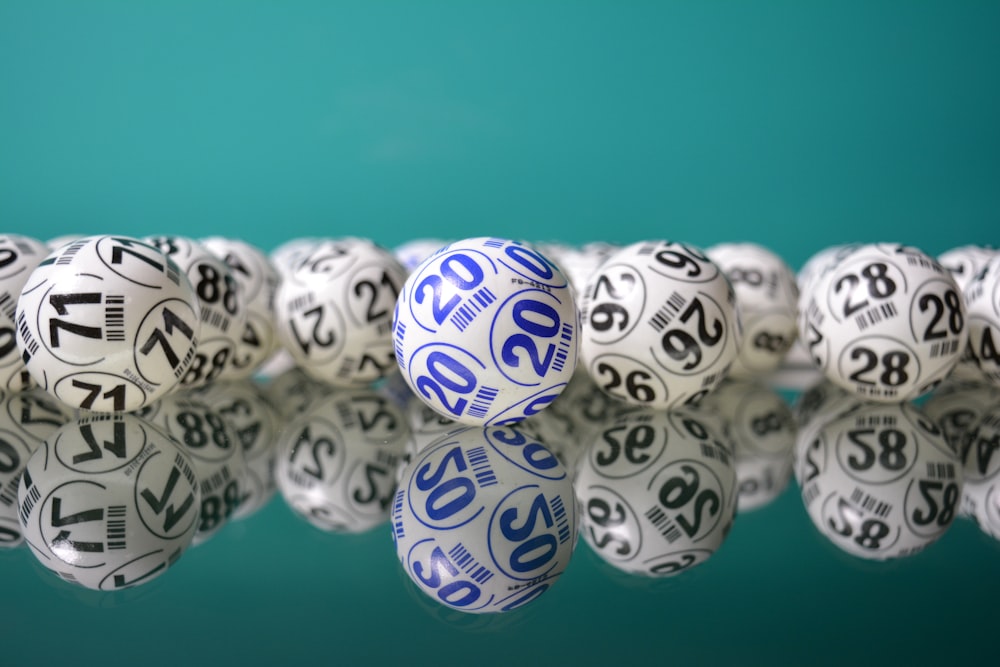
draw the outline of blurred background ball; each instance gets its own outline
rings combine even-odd
[[[1000,385],[1000,256],[994,256],[969,282],[965,291],[965,300],[968,311],[968,346],[973,361],[986,380],[996,385]]]
[[[358,533],[387,522],[395,490],[397,466],[410,439],[410,430],[405,413],[382,395],[367,389],[340,389],[322,398],[287,424],[279,441],[277,454],[276,481],[284,500],[294,512],[319,529],[331,532]]]
[[[276,296],[275,321],[280,341],[301,368],[316,379],[339,387],[358,387],[367,385],[396,371],[391,337],[393,308],[406,275],[405,270],[388,251],[366,239],[343,238],[318,241],[304,251],[286,271]]]
[[[958,513],[963,481],[962,467],[957,456],[950,450],[940,429],[925,415],[909,404],[881,404],[868,402],[860,404],[825,424],[802,453],[800,485],[803,503],[816,529],[839,548],[863,559],[885,560],[913,555],[937,540],[950,526]]]
[[[961,453],[965,483],[962,500],[963,513],[974,519],[982,531],[995,539],[1000,539],[1000,400],[994,399],[986,408],[983,414],[970,428],[963,443]]]
[[[731,377],[748,378],[769,373],[777,369],[798,335],[797,318],[798,290],[793,272],[779,256],[762,246],[751,243],[727,243],[711,246],[705,254],[723,270],[734,289],[743,330],[743,336],[737,357],[730,372]]]
[[[39,240],[16,234],[1,234],[0,239],[0,390],[17,391],[27,389],[35,384],[26,369],[16,342],[15,328],[17,301],[30,274],[50,252],[47,246]]]
[[[542,410],[566,387],[576,365],[578,341],[578,314],[565,274],[551,261],[528,245],[500,238],[481,237],[462,240],[443,247],[410,274],[397,302],[393,332],[396,358],[402,373],[416,396],[444,416],[469,425],[513,423]]]
[[[17,312],[17,343],[29,372],[41,387],[71,407],[103,412],[136,410],[148,405],[173,389],[191,368],[201,329],[198,299],[190,282],[167,255],[158,248],[125,236],[91,236],[72,242],[51,253],[32,273],[22,290]]]
[[[663,241],[633,243],[611,255],[591,278],[583,294],[581,356],[586,369],[596,384],[609,394],[625,402],[657,408],[670,408],[698,399],[715,388],[727,374],[736,357],[741,338],[740,324],[733,290],[721,269],[699,250],[689,245]]]
[[[802,295],[806,305],[800,320],[800,334],[817,364],[830,380],[866,399],[888,402],[906,401],[927,392],[948,375],[962,354],[966,336],[966,314],[960,291],[951,275],[934,260],[918,250],[894,244],[871,244],[856,247],[834,264],[814,283],[810,293]]]
[[[240,285],[247,312],[243,330],[237,342],[230,370],[225,374],[226,379],[237,380],[250,378],[279,347],[274,322],[274,304],[276,291],[280,283],[280,275],[261,250],[241,240],[218,237],[210,237],[200,241],[206,248],[226,264],[236,282]]]
[[[423,450],[406,468],[392,506],[392,528],[397,554],[407,575],[427,596],[449,607],[470,613],[507,612],[528,604],[551,587],[567,567],[576,542],[577,514],[573,488],[565,469],[548,449],[522,432],[510,427],[469,427],[444,436]]]
[[[172,438],[133,414],[89,415],[64,425],[43,443],[29,461],[21,477],[18,498],[21,525],[32,552],[43,565],[67,581],[92,589],[115,590],[147,583],[173,565],[191,543],[197,523],[199,492],[190,457]]]
[[[614,567],[631,574],[655,577],[675,576],[705,561],[719,549],[731,528],[737,503],[736,478],[732,451],[716,421],[690,408],[667,411],[638,409],[610,422],[580,457],[574,485],[582,511],[581,530],[584,538],[597,555]]]
[[[144,238],[146,242],[160,249],[171,258],[188,278],[198,297],[201,332],[196,352],[191,364],[179,383],[185,388],[194,388],[219,380],[231,379],[242,375],[242,370],[233,366],[237,348],[243,335],[248,312],[242,287],[226,264],[200,243],[188,237],[159,235]]]

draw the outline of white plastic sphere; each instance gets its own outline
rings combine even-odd
[[[611,422],[585,450],[579,462],[574,486],[582,509],[581,530],[584,538],[597,555],[614,567],[629,574],[657,577],[674,576],[704,562],[718,550],[728,533],[734,517],[737,498],[733,452],[718,427],[691,408],[664,412],[641,408]]]
[[[76,241],[50,254],[31,274],[18,300],[17,343],[29,371],[41,387],[71,407],[104,412],[137,410],[171,391],[190,368],[200,339],[201,325],[194,288],[172,260],[156,247],[125,236],[91,236]]]
[[[199,492],[190,457],[173,439],[137,416],[121,413],[113,415],[89,415],[62,426],[38,448],[21,476],[18,499],[21,523],[26,541],[41,564],[68,581],[91,589],[115,590],[143,584],[164,573],[190,545],[196,528]]]
[[[158,235],[146,237],[145,241],[166,253],[187,276],[198,297],[201,334],[195,355],[186,373],[181,377],[180,386],[184,388],[200,387],[213,381],[231,379],[242,374],[242,369],[233,366],[236,351],[244,334],[248,312],[242,287],[226,264],[201,244],[187,237]]]
[[[405,271],[388,251],[365,239],[345,238],[320,241],[286,273],[276,296],[275,317],[279,339],[301,368],[316,379],[339,387],[362,387],[396,371],[391,335],[393,310],[397,296],[405,278]]]
[[[936,388],[920,408],[941,429],[950,448],[958,455],[962,455],[966,444],[972,433],[988,413],[1000,400],[1000,388],[990,384],[974,383],[949,379]]]
[[[0,390],[11,391],[22,391],[34,386],[33,379],[26,369],[16,342],[16,311],[18,298],[30,274],[50,252],[47,246],[39,240],[16,234],[1,234],[0,239]]]
[[[965,482],[962,498],[962,512],[973,518],[981,530],[995,539],[1000,540],[1000,400],[994,400],[984,411],[984,415],[971,426],[963,443],[961,454]]]
[[[798,335],[797,318],[798,290],[793,272],[778,255],[759,245],[751,243],[728,243],[712,246],[705,254],[723,270],[735,290],[743,332],[743,336],[738,355],[730,372],[732,378],[747,378],[762,375],[776,370]]]
[[[815,527],[835,545],[848,553],[865,559],[884,560],[913,555],[938,539],[952,523],[958,512],[963,480],[961,464],[947,444],[941,431],[930,419],[908,404],[864,403],[825,424],[804,454],[800,482],[803,502]]]
[[[965,291],[965,300],[968,312],[968,348],[973,361],[986,380],[996,385],[1000,385],[1000,254],[991,259],[968,284]]]
[[[439,239],[419,238],[404,243],[394,248],[392,252],[394,256],[404,268],[408,274],[424,261],[438,250],[448,244],[448,241]]]
[[[387,521],[395,489],[397,466],[411,435],[404,412],[384,397],[368,389],[347,389],[337,391],[318,401],[305,412],[288,423],[278,443],[276,482],[284,500],[293,511],[319,529],[332,532],[357,533],[367,531]]]
[[[443,415],[465,424],[496,424],[516,422],[546,407],[565,387],[575,369],[578,343],[578,314],[567,280],[559,268],[530,246],[504,239],[481,237],[455,242],[441,249],[410,274],[397,300],[393,333],[397,363],[415,395]]]
[[[953,276],[960,290],[964,290],[968,285],[990,261],[998,254],[996,249],[974,245],[964,245],[948,250],[937,257],[938,262]]]
[[[726,376],[737,355],[741,338],[741,327],[732,287],[720,268],[699,250],[688,245],[663,241],[648,241],[629,245],[610,256],[588,282],[582,301],[581,359],[596,384],[609,394],[626,402],[656,408],[672,408],[696,400],[716,387]]]
[[[273,309],[276,291],[280,282],[280,275],[261,250],[241,240],[218,237],[202,239],[201,244],[224,262],[241,288],[247,314],[244,329],[237,342],[230,369],[224,374],[227,379],[237,380],[248,378],[270,358],[279,345],[275,329]]]
[[[918,250],[893,244],[872,244],[857,247],[828,269],[805,298],[806,306],[800,322],[800,333],[818,365],[830,380],[866,399],[887,402],[900,402],[914,398],[928,391],[948,375],[961,356],[966,334],[966,315],[960,292],[951,275],[932,259]]]
[[[469,427],[445,436],[423,450],[406,468],[392,506],[392,526],[397,555],[406,573],[423,593],[449,607],[470,613],[507,612],[529,603],[549,589],[566,569],[576,544],[577,510],[569,475],[551,452],[521,431],[510,427]]]

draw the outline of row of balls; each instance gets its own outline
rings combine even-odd
[[[882,560],[914,555],[941,537],[961,512],[973,517],[988,534],[1000,537],[999,393],[989,385],[949,383],[937,389],[921,410],[908,404],[874,404],[825,382],[802,394],[793,411],[780,396],[758,383],[726,381],[699,405],[664,412],[601,399],[603,392],[582,372],[550,408],[515,426],[471,427],[438,418],[420,400],[399,401],[399,391],[331,389],[293,368],[262,389],[253,383],[223,383],[171,395],[136,415],[87,413],[71,419],[61,406],[37,391],[5,396],[0,451],[0,499],[15,515],[0,518],[0,536],[12,543],[21,532],[38,560],[70,582],[107,591],[142,584],[162,574],[186,549],[215,535],[228,520],[252,514],[278,489],[291,510],[326,532],[360,532],[388,524],[401,566],[419,589],[445,606],[469,612],[511,611],[546,592],[566,569],[579,535],[615,571],[651,577],[675,576],[704,562],[722,547],[738,512],[765,506],[785,488],[794,470],[807,512],[818,530],[838,547],[862,558]]]

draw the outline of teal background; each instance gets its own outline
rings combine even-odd
[[[899,240],[935,254],[964,243],[996,243],[1000,205],[1000,2],[725,2],[31,2],[0,1],[0,219],[5,230],[46,238],[68,233],[232,235],[269,249],[294,236],[364,234],[389,247],[417,237],[501,236],[574,242],[665,237],[705,246],[722,241],[751,240],[770,246],[796,267],[822,246],[850,241]],[[875,566],[841,554],[817,536],[793,488],[768,508],[740,517],[723,549],[705,565],[679,579],[650,586],[615,576],[583,546],[560,583],[521,615],[453,618],[425,605],[399,574],[387,530],[352,537],[323,534],[293,517],[280,501],[187,554],[174,569],[147,587],[115,597],[76,591],[37,569],[26,549],[0,555],[0,653],[6,663],[144,664],[509,664],[774,663],[855,664],[995,661],[996,600],[1000,599],[1000,546],[961,520],[931,550],[902,562]]]

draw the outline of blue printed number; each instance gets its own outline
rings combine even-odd
[[[537,442],[529,442],[522,432],[511,428],[495,430],[492,434],[495,439],[504,444],[520,448],[523,457],[529,466],[537,470],[548,470],[558,465],[558,459],[544,446]]]
[[[428,517],[435,521],[446,520],[465,508],[475,499],[476,491],[474,483],[468,477],[460,476],[451,477],[443,481],[449,464],[454,463],[457,472],[463,472],[468,468],[460,446],[455,446],[445,454],[434,471],[430,471],[432,463],[426,463],[416,471],[415,484],[419,490],[429,492],[425,501],[425,510]]]
[[[459,570],[439,547],[435,547],[431,553],[431,561],[425,577],[425,568],[422,562],[418,561],[413,563],[413,572],[419,581],[429,588],[437,590],[436,595],[443,602],[454,607],[466,607],[479,599],[481,592],[476,585],[468,581],[460,580],[452,581],[442,586],[442,574],[453,578],[460,574]]]
[[[536,374],[540,377],[544,377],[552,361],[556,348],[554,344],[548,344],[544,357],[540,355],[539,350],[532,336],[545,339],[558,335],[561,320],[557,311],[552,306],[533,299],[524,299],[514,304],[512,316],[515,323],[524,333],[517,333],[509,336],[502,348],[501,358],[505,364],[514,367],[519,367],[521,359],[515,351],[522,348],[527,354],[530,362]]]
[[[501,532],[506,539],[520,544],[511,552],[509,563],[511,570],[520,573],[532,572],[544,566],[552,560],[558,549],[557,537],[549,532],[533,535],[540,517],[546,528],[552,528],[553,521],[545,496],[539,492],[528,510],[528,515],[522,524],[516,525],[519,511],[517,507],[510,508],[501,513],[499,523]]]
[[[432,274],[425,277],[417,286],[415,290],[414,299],[418,304],[424,304],[427,287],[431,290],[431,306],[433,318],[438,325],[442,324],[449,314],[461,301],[461,296],[454,294],[444,302],[445,281],[457,290],[465,291],[473,289],[483,282],[484,275],[480,266],[469,256],[462,254],[455,254],[447,257],[440,263],[440,275]]]
[[[421,375],[415,380],[415,384],[420,393],[427,398],[432,399],[433,393],[450,413],[458,417],[462,415],[468,403],[467,399],[458,397],[450,404],[448,400],[447,390],[456,394],[465,395],[474,391],[478,383],[475,374],[459,361],[444,352],[438,351],[432,351],[427,358],[426,365],[429,375]]]
[[[504,251],[507,256],[531,273],[544,280],[551,279],[554,275],[551,262],[539,254],[526,248],[521,245],[516,244],[507,246]]]

